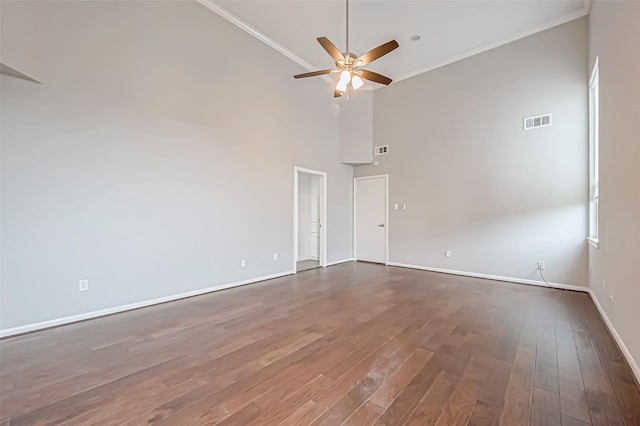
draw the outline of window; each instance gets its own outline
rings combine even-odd
[[[599,85],[598,58],[596,58],[595,64],[592,72],[589,87],[589,188],[589,195],[590,199],[589,206],[589,242],[596,247],[598,247],[598,226],[599,204],[599,111]]]

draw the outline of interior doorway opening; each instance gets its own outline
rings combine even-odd
[[[295,167],[294,174],[294,268],[295,272],[326,266],[326,185],[327,175],[323,172]]]

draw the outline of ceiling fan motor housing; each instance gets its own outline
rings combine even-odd
[[[343,55],[344,59],[336,61],[336,66],[340,68],[345,68],[343,67],[351,68],[355,68],[362,65],[362,61],[358,60],[358,56],[352,52],[344,52]]]

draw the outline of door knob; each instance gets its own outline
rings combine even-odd
[[[379,224],[378,227],[384,227],[384,224]]]

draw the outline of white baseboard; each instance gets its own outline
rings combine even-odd
[[[241,286],[294,274],[293,270],[250,279],[164,297],[85,313],[6,329],[0,330],[0,338],[7,337],[85,320],[168,302],[231,288]],[[628,349],[597,299],[590,288],[556,283],[550,283],[555,287],[563,289],[585,292],[589,293],[604,322],[631,368],[637,382],[640,383],[640,368]],[[387,265],[406,268],[486,279],[541,286],[547,286],[544,282],[490,275],[412,265],[388,261]],[[327,263],[326,267],[354,261],[352,258]]]
[[[349,259],[344,259],[327,263],[326,263],[325,267],[333,266],[338,264],[350,262],[354,261],[354,258],[347,258]]]
[[[168,302],[204,294],[272,279],[294,274],[294,271],[287,271],[279,273],[253,278],[245,280],[192,291],[134,303],[65,317],[21,326],[0,330],[0,338],[2,338],[72,323],[122,312],[149,306]]]
[[[516,278],[492,275],[477,273],[444,269],[414,265],[392,262],[388,262],[387,265],[392,266],[442,273],[486,279],[531,285],[547,287],[546,283],[542,281]],[[590,292],[588,287],[549,282],[550,285],[555,288],[583,292]]]
[[[604,322],[608,329],[629,365],[635,377],[637,383],[640,384],[640,369],[637,363],[626,346],[601,305],[591,289],[590,289],[589,293]]]

